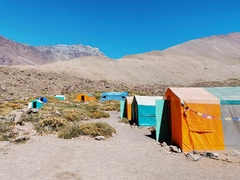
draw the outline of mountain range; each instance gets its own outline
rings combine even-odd
[[[94,48],[90,46],[84,46],[80,44],[78,45],[65,45],[43,46],[32,46],[24,44],[18,43],[0,36],[0,65],[37,65],[55,62],[57,61],[61,61],[68,60],[84,56],[104,56],[102,52],[100,52],[98,48]]]
[[[15,91],[25,94],[34,93],[38,94],[61,93],[63,89],[77,89],[83,92],[123,90],[138,90],[155,92],[154,94],[162,95],[166,87],[173,86],[233,86],[240,85],[240,33],[236,32],[225,35],[211,36],[193,40],[171,47],[162,51],[153,51],[140,54],[128,55],[116,60],[110,59],[97,49],[89,46],[78,45],[66,46],[68,45],[47,46],[35,47],[22,44],[0,37],[0,64],[5,66],[0,66],[0,93],[8,95],[17,94]]]

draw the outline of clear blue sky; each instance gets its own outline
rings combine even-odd
[[[0,35],[12,40],[34,46],[41,45],[48,45],[65,44],[69,45],[76,44],[89,45],[93,47],[97,47],[107,56],[114,59],[117,59],[125,55],[135,54],[147,52],[154,50],[163,50],[171,46],[185,42],[189,40],[214,35],[226,34],[240,31],[240,0],[208,0],[131,0],[127,1],[109,0],[0,0]]]

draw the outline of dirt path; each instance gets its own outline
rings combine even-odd
[[[107,122],[117,130],[117,135],[103,141],[97,141],[91,138],[83,137],[67,140],[57,138],[56,135],[40,136],[32,136],[28,143],[17,145],[7,142],[0,142],[0,180],[25,180],[29,179],[34,180],[77,180],[81,179],[85,180],[100,179],[98,180],[115,179],[144,180],[149,179],[153,180],[158,179],[220,179],[239,179],[240,175],[240,166],[236,163],[226,163],[226,162],[203,158],[195,162],[187,160],[183,153],[174,155],[166,153],[167,149],[158,145],[156,141],[148,137],[150,131],[145,128],[132,128],[126,124],[118,123],[119,112],[112,112],[110,118],[98,120],[99,121]]]

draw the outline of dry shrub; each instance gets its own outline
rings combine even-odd
[[[68,139],[74,138],[79,136],[80,134],[79,125],[74,123],[68,123],[59,131],[58,136],[59,138]]]
[[[11,108],[7,107],[0,107],[0,115],[5,116],[9,114],[12,110]]]
[[[99,110],[99,104],[96,102],[91,102],[87,104],[84,104],[85,109],[86,109],[90,112],[96,111]]]
[[[41,118],[39,114],[37,113],[35,114],[22,114],[21,117],[22,121],[27,122],[38,122]]]
[[[5,104],[8,105],[6,106],[14,110],[17,109],[23,109],[24,107],[24,105],[17,103],[9,103]]]
[[[81,136],[82,135],[88,135],[92,137],[99,136],[109,137],[114,133],[116,133],[116,130],[108,124],[107,123],[99,122],[96,122],[92,123],[86,123],[80,124],[79,128]]]
[[[10,138],[9,135],[11,135],[12,125],[13,124],[9,121],[0,121],[0,141],[6,141]]]
[[[90,118],[95,119],[105,118],[109,118],[110,117],[109,113],[108,113],[101,111],[96,111],[90,114]]]
[[[72,109],[66,109],[64,110],[63,111],[63,117],[68,121],[77,121],[82,120],[86,117],[85,113],[78,111],[80,110]]]
[[[35,129],[40,133],[45,132],[49,132],[61,130],[59,129],[64,126],[66,123],[67,122],[66,119],[59,117],[47,117],[35,124]]]
[[[122,118],[118,121],[121,123],[129,124],[129,120],[126,118]]]
[[[83,108],[86,113],[86,115],[90,118],[95,119],[106,118],[110,117],[110,115],[102,110],[100,110],[100,106],[99,104],[95,102],[90,102],[92,103],[82,105]]]

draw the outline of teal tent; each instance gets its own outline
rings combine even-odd
[[[60,100],[64,100],[63,101],[65,100],[65,96],[63,95],[55,95],[55,99],[56,98]]]
[[[124,117],[125,111],[125,100],[121,100],[120,103],[120,118],[122,119]]]
[[[133,115],[132,119],[136,122],[138,126],[156,126],[156,112],[155,101],[157,100],[161,100],[164,98],[161,96],[134,96],[133,102],[132,105],[132,111]]]
[[[38,100],[35,100],[31,101],[32,106],[31,107],[31,108],[35,108],[40,109],[44,104],[42,101]]]
[[[164,100],[156,100],[156,140],[160,142],[166,142],[170,140],[171,140],[170,130],[170,126],[168,122],[168,106],[167,104],[168,102]]]

